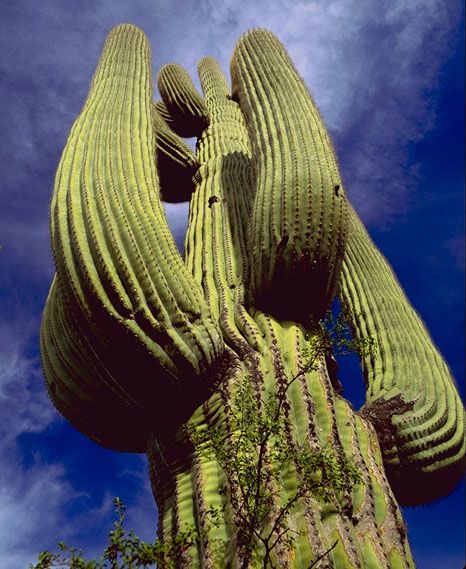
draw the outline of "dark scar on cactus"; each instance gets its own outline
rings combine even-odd
[[[215,196],[211,196],[208,201],[208,207],[211,208],[213,204],[221,201],[219,197]]]

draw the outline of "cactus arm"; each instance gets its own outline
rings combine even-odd
[[[92,343],[99,342],[114,346],[123,345],[130,356],[116,351],[121,368],[117,381],[128,386],[134,373],[134,398],[142,402],[155,393],[162,402],[166,385],[169,393],[178,386],[180,381],[195,383],[223,352],[223,340],[211,317],[201,290],[182,261],[168,227],[160,199],[151,116],[152,94],[149,47],[144,35],[135,26],[123,25],[112,31],[107,41],[84,108],[73,128],[58,169],[51,209],[51,233],[60,289],[78,320],[84,321]],[[112,350],[104,352],[111,360]]]
[[[90,341],[92,336],[84,331],[78,320],[73,317],[70,306],[66,303],[56,278],[52,284],[45,308],[41,329],[41,355],[49,396],[59,410],[81,432],[97,443],[111,449],[128,452],[144,452],[149,431],[149,421],[144,409],[119,382],[115,380],[115,371],[105,366],[102,356],[102,347]],[[127,427],[128,423],[132,425],[130,433]],[[113,361],[117,360],[113,354]]]
[[[160,186],[160,195],[162,200],[167,202],[174,203],[189,201],[194,189],[193,177],[199,167],[199,163],[195,155],[186,143],[177,135],[171,130],[155,103],[152,107],[152,119],[157,150],[156,157],[157,168]]]
[[[154,107],[157,112],[162,118],[168,127],[174,132],[173,127],[175,121],[174,121],[163,100],[159,100],[159,101],[154,102]]]
[[[153,156],[153,141],[150,111],[151,94],[148,47],[142,33],[130,27],[121,26],[111,33],[87,103],[71,134],[58,175],[52,209],[52,235],[59,275],[68,275],[77,289],[76,298],[87,312],[88,303],[81,291],[86,287],[94,302],[112,317],[112,327],[121,326],[128,328],[151,347],[153,340],[145,331],[151,329],[166,337],[166,342],[174,351],[173,356],[189,360],[196,370],[204,358],[210,363],[219,350],[219,336],[211,322],[199,288],[195,285],[183,264],[169,230],[158,194],[158,183]]]
[[[315,104],[281,44],[270,32],[258,29],[245,33],[237,44],[232,61],[233,90],[245,116],[252,143],[256,191],[250,230],[252,282],[257,306],[286,319],[301,321],[311,314],[314,319],[320,318],[328,307],[334,294],[346,236],[347,210],[343,187],[330,141]]]
[[[183,67],[177,64],[171,63],[162,67],[159,72],[157,80],[158,88],[164,105],[160,107],[162,116],[169,117],[168,123],[175,133],[183,137],[199,137],[207,125],[207,110],[204,102],[194,86],[189,75]]]
[[[382,445],[388,476],[399,500],[407,504],[423,503],[438,498],[451,490],[461,475],[465,456],[464,415],[461,402],[450,371],[432,341],[422,321],[411,306],[388,263],[377,249],[364,228],[355,211],[351,209],[347,251],[343,265],[340,294],[344,305],[359,316],[353,322],[356,337],[374,336],[379,350],[375,356],[364,359],[363,366],[367,387],[367,399],[362,411],[375,425]]]

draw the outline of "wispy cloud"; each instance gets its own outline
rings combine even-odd
[[[0,330],[0,465],[0,549],[2,562],[5,567],[17,568],[24,567],[37,556],[37,544],[41,542],[40,536],[45,528],[63,528],[63,502],[72,498],[74,494],[66,479],[64,468],[57,464],[44,464],[39,458],[27,467],[23,465],[17,442],[20,435],[42,431],[54,418],[55,414],[42,389],[42,382],[38,368],[37,357],[29,356],[25,353],[27,341],[38,322],[32,319],[22,319],[22,325],[1,325]]]
[[[39,319],[30,317],[19,320],[15,323],[1,324],[0,329],[0,405],[2,409],[0,416],[1,443],[12,446],[16,437],[23,432],[33,432],[42,431],[55,415],[42,388],[42,379],[37,354],[33,356],[26,355],[28,339],[36,332],[39,325]]]
[[[77,465],[62,463],[40,447],[36,449],[30,444],[25,455],[20,441],[27,435],[38,441],[42,433],[53,427],[59,429],[64,422],[53,408],[44,391],[37,351],[33,354],[28,346],[37,334],[39,319],[22,314],[21,318],[0,327],[0,465],[0,566],[11,569],[23,569],[36,560],[40,550],[47,549],[56,551],[57,542],[62,539],[71,545],[85,544],[86,555],[99,557],[114,518],[113,500],[117,486],[138,488],[135,492],[126,491],[132,505],[128,510],[126,528],[133,528],[141,538],[150,541],[155,538],[156,523],[155,508],[149,482],[146,457],[133,456],[129,466],[119,472],[110,472],[106,480],[95,480],[106,488],[103,499],[98,503],[85,492],[74,487],[69,469]]]
[[[3,462],[8,457],[8,467],[2,469],[0,480],[0,552],[3,566],[15,569],[24,569],[37,558],[37,554],[47,544],[55,546],[58,536],[68,537],[72,530],[69,523],[63,513],[63,504],[73,499],[76,494],[67,482],[64,468],[60,465],[37,464],[33,467],[26,470],[18,462],[12,461],[11,449],[7,456],[1,453]]]
[[[436,0],[407,2],[403,0],[375,3],[370,0],[347,0],[299,2],[272,1],[266,3],[250,3],[247,7],[234,1],[223,2],[219,8],[212,0],[200,2],[202,15],[213,27],[202,43],[207,48],[210,44],[226,70],[232,48],[240,33],[250,27],[259,26],[268,28],[275,32],[287,48],[296,66],[313,94],[334,137],[349,194],[367,220],[376,223],[386,222],[391,214],[404,212],[409,205],[409,194],[415,189],[417,178],[416,165],[411,163],[412,144],[420,139],[435,123],[435,91],[440,67],[453,48],[454,32],[461,16],[461,4],[456,1],[446,3]]]

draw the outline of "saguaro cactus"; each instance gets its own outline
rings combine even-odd
[[[116,450],[148,453],[154,494],[159,512],[158,538],[165,545],[192,527],[196,537],[179,548],[171,562],[180,567],[310,567],[318,561],[320,567],[404,568],[414,566],[397,502],[419,505],[451,491],[461,474],[464,455],[463,410],[451,375],[382,255],[378,252],[347,199],[331,143],[316,106],[282,45],[270,32],[255,29],[242,36],[235,49],[231,65],[232,91],[214,59],[205,58],[198,64],[203,97],[195,89],[186,71],[174,63],[162,68],[157,79],[162,101],[153,102],[150,51],[145,35],[133,25],[121,25],[109,34],[83,110],[73,126],[58,169],[51,208],[51,231],[56,270],[42,322],[42,359],[49,393],[58,410],[93,441]],[[299,464],[292,464],[282,474],[259,533],[274,523],[276,512],[284,512],[285,527],[267,558],[260,539],[249,549],[240,540],[241,513],[233,506],[237,492],[218,462],[191,433],[223,432],[226,456],[236,433],[238,388],[246,382],[256,395],[258,416],[269,408],[265,403],[276,397],[283,403],[283,437],[296,453],[325,448],[355,464],[361,479],[327,503],[307,492],[283,511],[303,479]],[[306,355],[318,322],[335,296],[357,317],[352,321],[355,337],[376,337],[379,350],[362,361],[367,386],[367,402],[359,413],[335,390],[323,357],[306,369]],[[184,259],[179,254],[167,224],[161,201],[191,201]],[[197,136],[195,155],[179,136]],[[264,449],[263,468],[272,468],[273,454]]]

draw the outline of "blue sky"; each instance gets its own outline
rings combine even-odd
[[[56,413],[45,393],[38,352],[38,333],[43,306],[53,272],[48,232],[48,210],[55,169],[73,121],[82,107],[106,34],[116,23],[131,22],[141,26],[152,43],[154,72],[167,61],[184,64],[194,77],[196,61],[206,54],[217,58],[227,73],[234,44],[244,30],[256,26],[270,28],[281,39],[315,97],[334,140],[348,194],[418,310],[460,384],[463,393],[464,292],[463,189],[464,167],[464,60],[462,3],[456,0],[397,0],[376,2],[369,0],[264,1],[164,0],[82,0],[78,3],[67,0],[3,0],[0,9],[1,95],[0,204],[0,569],[24,569],[40,549],[52,548],[61,539],[83,548],[89,555],[101,552],[112,520],[112,498],[118,494],[128,506],[128,524],[148,541],[155,535],[156,517],[144,456],[121,454],[102,449],[79,434]],[[464,485],[446,499],[422,508],[404,510],[419,569],[463,567],[464,561]],[[166,208],[178,242],[182,243],[187,207],[183,205]],[[357,401],[361,394],[360,381],[350,364],[341,373],[347,391]]]

